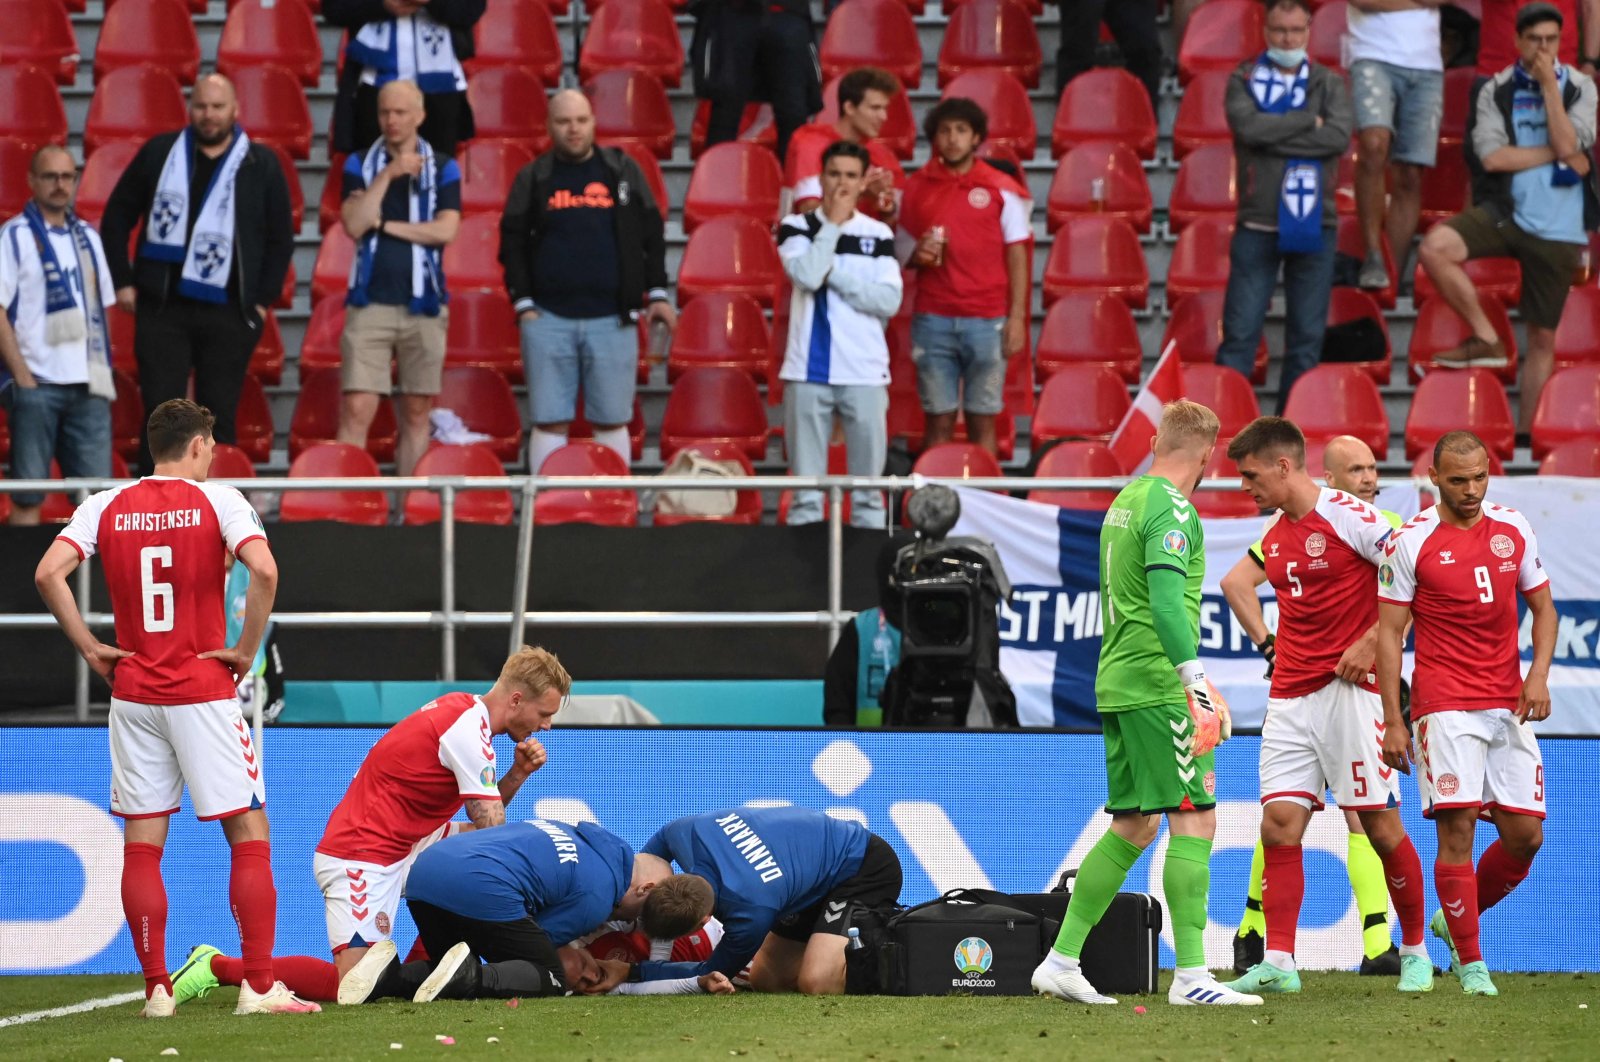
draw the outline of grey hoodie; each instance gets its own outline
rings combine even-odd
[[[1279,115],[1259,111],[1248,85],[1257,60],[1253,58],[1239,65],[1229,79],[1226,96],[1226,114],[1234,137],[1239,198],[1238,224],[1277,230],[1279,213],[1278,208],[1285,161],[1291,158],[1322,159],[1323,225],[1336,225],[1335,189],[1339,158],[1348,150],[1354,127],[1352,103],[1343,77],[1313,62],[1309,69],[1306,108]]]

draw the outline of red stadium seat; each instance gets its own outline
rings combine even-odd
[[[976,69],[960,75],[944,87],[942,98],[966,97],[975,101],[984,111],[988,120],[988,135],[986,143],[995,148],[1010,148],[1023,160],[1030,160],[1036,152],[1037,130],[1031,101],[1022,83],[1004,71],[995,69]]]
[[[79,505],[76,493],[54,492],[46,495],[41,507],[40,520],[46,524],[62,524],[70,521]],[[126,461],[120,453],[113,449],[111,456],[111,478],[123,480],[132,478]],[[58,480],[64,478],[57,460],[51,459],[49,478]],[[9,496],[5,497],[9,505]]]
[[[1497,300],[1508,309],[1518,305],[1521,293],[1521,280],[1520,265],[1516,259],[1508,257],[1470,258],[1462,268],[1472,280],[1480,298]],[[1439,294],[1427,270],[1419,267],[1415,270],[1413,302],[1418,306],[1432,300]]]
[[[631,157],[640,167],[661,215],[664,224],[668,218],[670,209],[669,195],[659,162],[653,154],[638,144],[621,144],[617,146]]]
[[[1381,394],[1371,377],[1355,366],[1338,364],[1321,364],[1306,372],[1295,381],[1285,407],[1284,416],[1299,425],[1308,440],[1325,442],[1334,437],[1347,434],[1360,438],[1370,446],[1379,461],[1384,460],[1388,449],[1389,423]]]
[[[1186,86],[1200,73],[1215,71],[1230,73],[1244,60],[1260,54],[1265,45],[1263,5],[1252,0],[1210,0],[1194,11],[1188,23],[1178,51],[1179,79]]]
[[[250,479],[256,476],[255,468],[248,455],[235,446],[218,442],[214,447],[211,465],[208,474],[208,480],[225,480]]]
[[[1043,281],[1043,297],[1046,307],[1068,291],[1075,290],[1115,294],[1134,308],[1143,308],[1147,301],[1149,282],[1148,269],[1135,232],[1124,220],[1095,215],[1070,218],[1057,232],[1046,266]]]
[[[113,368],[137,377],[137,363],[134,350],[135,316],[116,307],[112,307],[107,310]]]
[[[256,463],[264,463],[270,459],[275,436],[275,429],[269,403],[259,380],[247,374],[244,379],[235,416],[236,439],[234,445]]]
[[[444,369],[441,390],[435,402],[436,408],[450,409],[459,415],[469,430],[488,435],[489,439],[484,442],[501,461],[516,461],[521,453],[522,431],[521,415],[509,384],[503,375],[491,369],[479,366],[455,366]]]
[[[1115,372],[1103,366],[1081,365],[1065,366],[1046,381],[1040,394],[1032,421],[1031,446],[1036,449],[1043,443],[1053,439],[1079,437],[1104,440],[1115,430],[1131,404],[1126,384]]]
[[[1105,443],[1081,440],[1064,440],[1046,450],[1036,467],[1035,476],[1042,478],[1113,478],[1125,475],[1116,457]],[[1103,511],[1109,508],[1117,495],[1115,490],[1056,490],[1037,489],[1029,491],[1028,500],[1076,510]]]
[[[342,391],[339,370],[321,370],[301,376],[301,387],[290,424],[289,447],[291,459],[295,458],[309,447],[336,440],[338,428]],[[378,461],[389,461],[393,459],[397,430],[396,421],[391,403],[380,400],[368,434],[367,451]]]
[[[505,470],[491,449],[481,444],[463,445],[433,445],[417,463],[411,475],[418,477],[450,476],[497,478],[505,476]],[[454,517],[458,522],[507,526],[513,522],[514,508],[510,492],[506,490],[458,490],[454,496]],[[403,522],[407,525],[422,525],[436,523],[442,519],[441,493],[430,490],[414,490],[406,493],[403,505]]]
[[[1018,0],[1030,15],[1036,18],[1042,15],[1044,10],[1044,0]],[[945,0],[941,7],[947,16],[953,13],[966,0]],[[916,0],[907,0],[908,6],[914,14],[923,14],[922,5]]]
[[[303,160],[309,158],[313,133],[310,113],[305,95],[294,74],[282,67],[263,65],[240,68],[232,75],[239,101],[239,121],[254,141],[281,145],[293,158]]]
[[[324,298],[337,297],[342,303],[344,293],[348,290],[350,271],[355,257],[355,245],[341,225],[335,225],[324,233],[315,258],[311,282],[311,298],[313,307]]]
[[[1157,121],[1145,85],[1122,68],[1101,68],[1087,71],[1073,78],[1062,92],[1052,129],[1051,150],[1053,156],[1060,157],[1079,145],[1097,141],[1109,141],[1124,144],[1145,160],[1154,159],[1158,133]]]
[[[1221,423],[1220,436],[1231,438],[1261,414],[1254,390],[1248,378],[1230,367],[1213,364],[1184,364],[1182,368],[1184,396],[1207,407],[1216,413]]]
[[[1573,287],[1568,293],[1561,319],[1556,329],[1554,358],[1555,368],[1562,368],[1569,365],[1600,362],[1600,289],[1592,285]]]
[[[1050,305],[1042,325],[1035,358],[1038,378],[1041,383],[1064,366],[1087,363],[1104,365],[1112,369],[1127,383],[1138,383],[1141,375],[1142,353],[1137,325],[1127,304],[1116,296],[1100,293],[1073,291],[1064,294]]]
[[[369,526],[384,526],[388,519],[388,493],[384,491],[337,490],[331,491],[288,490],[283,493],[279,513],[280,522],[330,521]],[[355,446],[330,441],[313,446],[293,459],[288,474],[289,478],[377,478],[380,471],[371,455]]]
[[[249,373],[264,384],[277,385],[281,380],[285,359],[285,346],[276,314],[269,309],[264,320],[261,336],[252,352],[248,366]]]
[[[898,92],[891,98],[887,118],[876,141],[885,144],[901,161],[910,160],[913,156],[919,133],[907,92]],[[824,109],[814,118],[819,124],[835,124],[839,118],[838,89],[840,78],[833,78],[823,89]]]
[[[80,173],[74,207],[79,216],[94,225],[99,225],[106,204],[118,180],[141,146],[141,142],[130,140],[115,140],[102,145],[86,161]]]
[[[1336,253],[1349,256],[1359,260],[1364,259],[1366,252],[1359,218],[1352,214],[1339,217],[1337,221],[1336,238]],[[1382,254],[1389,281],[1388,288],[1369,292],[1383,309],[1392,310],[1396,307],[1399,272],[1386,237],[1382,240]],[[1415,272],[1419,280],[1423,272],[1419,269]]]
[[[1424,232],[1433,225],[1462,212],[1469,206],[1470,176],[1463,155],[1458,147],[1448,149],[1441,147],[1437,152],[1434,166],[1421,169],[1421,209],[1419,231]]]
[[[1205,144],[1225,144],[1232,148],[1232,133],[1226,121],[1225,102],[1226,90],[1231,71],[1211,70],[1200,74],[1187,84],[1178,109],[1173,128],[1173,156],[1180,160],[1196,148]]]
[[[446,365],[452,367],[479,367],[493,370],[510,381],[519,382],[523,377],[519,325],[508,297],[502,290],[463,290],[450,293]]]
[[[329,160],[318,205],[318,233],[325,233],[330,229],[340,224],[342,200],[342,177],[343,167],[347,156],[330,151]]]
[[[970,442],[949,442],[926,449],[916,458],[912,473],[930,477],[964,479],[999,477],[1004,474],[997,460],[986,448]]]
[[[665,86],[675,88],[681,84],[685,61],[684,51],[672,11],[662,0],[608,0],[589,20],[579,59],[579,77],[586,82],[606,70],[621,70],[653,75]]]
[[[1355,288],[1335,287],[1331,291],[1328,313],[1326,323],[1330,327],[1364,318],[1373,322],[1382,334],[1384,351],[1381,359],[1351,362],[1366,371],[1381,385],[1389,383],[1392,370],[1392,351],[1387,323],[1375,299],[1368,293]]]
[[[0,138],[0,215],[9,218],[19,213],[33,195],[28,180],[31,164],[36,148],[20,141],[7,138]]]
[[[298,363],[301,376],[324,369],[338,369],[341,364],[340,340],[344,325],[345,309],[343,296],[313,302],[312,311],[303,339]],[[451,308],[452,334],[455,326],[456,302],[463,296],[459,293],[452,297]]]
[[[561,39],[550,8],[536,0],[490,0],[482,16],[474,26],[476,55],[463,63],[469,78],[484,70],[496,67],[514,67],[532,75],[545,85],[554,86],[560,84],[564,63]]]
[[[293,229],[297,234],[304,220],[305,198],[297,167],[287,151],[277,144],[264,144],[277,158],[285,179],[289,194]],[[337,173],[330,172],[328,180],[334,180]]]
[[[1595,441],[1600,435],[1600,365],[1578,365],[1559,370],[1551,375],[1540,393],[1531,428],[1533,457],[1541,459],[1558,445],[1577,440]]]
[[[1477,76],[1475,68],[1469,66],[1445,71],[1443,93],[1443,103],[1439,134],[1439,156],[1449,153],[1459,153],[1464,142],[1466,127],[1472,108],[1472,88]]]
[[[1425,373],[1435,368],[1434,359],[1437,354],[1455,348],[1473,333],[1465,322],[1441,299],[1434,299],[1422,304],[1413,324],[1407,359],[1411,381],[1419,381]],[[1511,323],[1504,307],[1497,300],[1482,298],[1480,303],[1494,330],[1505,344],[1507,353],[1507,365],[1493,370],[1503,380],[1509,383],[1516,381],[1517,365],[1517,348]],[[1443,367],[1440,371],[1455,371]]]
[[[1504,384],[1486,369],[1466,369],[1458,371],[1429,373],[1420,381],[1412,398],[1405,425],[1405,457],[1409,460],[1424,452],[1430,452],[1435,442],[1451,430],[1464,429],[1476,433],[1491,451],[1508,460],[1513,457],[1515,425]]]
[[[663,461],[668,461],[683,447],[695,442],[724,442],[742,449],[753,461],[764,460],[769,431],[764,407],[753,379],[735,368],[695,368],[685,373],[673,384],[661,422],[660,447]]]
[[[193,85],[198,74],[201,52],[189,10],[182,0],[120,0],[104,14],[94,52],[94,76],[97,82],[107,74],[121,67],[147,63],[167,69],[184,85]]]
[[[1227,457],[1227,449],[1231,439],[1219,437],[1204,473],[1204,482],[1232,483],[1233,489],[1221,490],[1197,490],[1193,496],[1193,503],[1197,512],[1203,517],[1220,518],[1258,516],[1259,510],[1252,498],[1240,488],[1236,463]]]
[[[114,450],[126,459],[137,458],[139,451],[139,444],[145,428],[145,412],[139,388],[133,376],[114,371],[116,397],[112,404],[112,445]]]
[[[188,121],[188,111],[181,86],[168,70],[150,65],[136,65],[118,68],[97,82],[84,130],[84,147],[86,156],[92,156],[102,145],[115,140],[133,140],[136,146],[156,134],[184,127]]]
[[[1016,0],[965,0],[949,17],[938,55],[938,81],[942,88],[963,74],[977,70],[996,70],[1010,74],[1030,89],[1039,87],[1042,53],[1032,14]]]
[[[692,232],[697,226],[711,218],[727,214],[746,215],[770,227],[779,220],[779,201],[783,183],[782,171],[773,152],[750,142],[735,141],[716,145],[708,150],[694,166],[684,203],[683,224],[685,232]]]
[[[67,143],[68,123],[61,96],[49,73],[37,67],[0,64],[0,136],[17,140],[33,148],[49,144],[63,144]]]
[[[504,211],[511,185],[517,173],[535,157],[531,149],[522,144],[500,140],[475,140],[463,148],[459,161],[462,177],[461,188],[463,217],[481,214],[500,214]]]
[[[921,81],[923,56],[916,26],[903,0],[847,0],[831,10],[820,46],[820,60],[823,79],[831,81],[858,67],[874,66],[891,72],[907,89],[915,89]]]
[[[0,25],[6,28],[0,39],[0,64],[34,65],[50,73],[59,85],[72,85],[76,79],[79,57],[79,48],[69,15],[63,6],[50,0],[0,0]]]
[[[1222,315],[1225,293],[1219,290],[1206,290],[1186,297],[1171,305],[1171,315],[1167,321],[1160,347],[1164,351],[1169,343],[1176,343],[1179,358],[1184,363],[1210,364],[1215,362],[1217,352],[1222,340]],[[1251,381],[1258,386],[1265,384],[1269,353],[1264,335],[1259,343]]]
[[[323,58],[318,28],[311,12],[303,3],[281,0],[242,0],[230,6],[217,50],[217,69],[230,76],[243,67],[264,64],[275,64],[290,70],[306,88],[316,88],[320,80]]]
[[[1307,48],[1308,55],[1312,62],[1330,69],[1342,75],[1346,73],[1343,58],[1343,39],[1349,35],[1346,0],[1329,0],[1318,5],[1313,18]]]
[[[709,292],[689,301],[680,313],[668,357],[668,381],[674,382],[687,371],[700,367],[731,367],[745,372],[758,381],[766,378],[770,334],[759,303],[749,295]]]
[[[763,505],[761,492],[756,490],[737,490],[735,494],[735,507],[733,512],[721,515],[655,512],[651,520],[656,527],[679,526],[688,523],[718,523],[753,526],[761,523]],[[738,466],[737,474],[749,476],[755,474],[749,458],[739,447],[725,443],[696,443],[684,448],[697,452],[709,460]]]
[[[1355,195],[1355,177],[1358,165],[1359,153],[1359,140],[1354,140],[1339,160],[1334,190],[1336,213],[1341,216],[1357,214]],[[1386,174],[1386,187],[1389,182]]]
[[[1231,144],[1202,144],[1185,157],[1178,170],[1169,201],[1169,230],[1181,232],[1198,218],[1216,218],[1231,223],[1236,219],[1238,198],[1236,163]]]
[[[679,268],[678,281],[678,298],[681,304],[700,294],[711,291],[749,294],[768,308],[773,307],[784,278],[782,267],[770,230],[760,222],[746,216],[724,215],[705,222],[690,237]]]
[[[633,412],[628,428],[630,442],[631,460],[636,461],[642,460],[645,426],[641,398],[636,394],[634,402]],[[593,439],[593,428],[586,420],[581,387],[575,407],[575,414],[568,431],[568,438],[572,440]]]
[[[897,394],[891,390],[887,422],[889,439],[903,441],[910,453],[918,453],[922,450],[925,430],[925,417],[916,394]],[[1016,418],[1009,409],[1003,409],[995,418],[998,457],[1003,463],[1014,458],[1016,439]],[[954,442],[968,441],[967,427],[964,413],[959,413],[954,432]]]
[[[444,250],[442,261],[448,289],[453,292],[472,289],[503,290],[504,280],[502,268],[498,260],[500,214],[479,214],[461,219],[457,236]]]
[[[1166,286],[1167,300],[1177,300],[1202,291],[1226,289],[1229,271],[1231,238],[1234,226],[1232,217],[1210,216],[1194,220],[1180,234],[1169,262]]]
[[[1058,164],[1047,198],[1047,226],[1054,233],[1071,215],[1102,214],[1124,220],[1141,233],[1149,233],[1152,215],[1151,191],[1138,157],[1127,146],[1105,141],[1084,143],[1070,150]]]
[[[630,527],[637,524],[639,492],[620,489],[544,489],[535,498],[535,525],[546,525],[573,523],[586,523],[617,527]],[[573,441],[557,449],[545,459],[538,472],[541,476],[597,477],[602,476],[628,477],[630,473],[627,463],[609,447],[589,441]]]
[[[1575,476],[1592,478],[1600,476],[1600,438],[1587,438],[1565,442],[1551,448],[1545,455],[1539,466],[1539,475]]]
[[[657,78],[636,70],[611,69],[601,72],[584,82],[583,89],[590,99],[594,111],[597,137],[603,142],[619,146],[626,143],[637,143],[646,147],[660,159],[670,159],[676,133],[670,105],[665,89]]]
[[[519,142],[537,154],[549,149],[551,143],[547,123],[547,102],[543,86],[537,77],[523,69],[511,67],[496,67],[478,71],[468,79],[468,96],[473,112],[477,140],[510,140]]]
[[[767,148],[776,154],[777,132],[773,113],[769,104],[752,102],[746,105],[738,126],[738,140],[755,143]],[[690,145],[692,159],[698,159],[706,151],[710,113],[710,102],[701,99],[697,104],[691,122]]]

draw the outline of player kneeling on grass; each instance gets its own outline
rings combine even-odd
[[[1207,408],[1182,399],[1164,406],[1149,470],[1121,491],[1104,517],[1099,547],[1101,620],[1104,631],[1095,691],[1105,739],[1110,829],[1083,859],[1057,941],[1031,977],[1035,991],[1069,1001],[1112,1005],[1116,1000],[1100,994],[1083,974],[1078,961],[1088,934],[1106,913],[1138,855],[1155,840],[1164,814],[1172,834],[1164,869],[1164,890],[1171,908],[1177,970],[1167,998],[1174,1005],[1260,1005],[1260,996],[1238,994],[1215,981],[1205,967],[1204,944],[1210,857],[1215,829],[1214,748],[1231,730],[1225,707],[1215,701],[1197,657],[1201,590],[1205,569],[1203,526],[1189,499],[1203,477],[1219,431],[1218,418]]]
[[[820,812],[797,808],[741,808],[679,818],[658,830],[636,858],[635,878],[643,887],[642,927],[653,940],[671,940],[702,926],[714,914],[724,933],[708,958],[700,962],[603,963],[610,978],[646,987],[661,980],[720,974],[732,979],[750,966],[749,986],[756,991],[843,994],[845,987],[845,947],[852,903],[877,909],[898,902],[903,877],[899,857],[888,843],[855,822],[836,820]]]
[[[1378,680],[1387,721],[1382,754],[1388,765],[1404,770],[1408,761],[1420,765],[1419,789],[1439,834],[1434,884],[1442,906],[1430,922],[1435,933],[1451,945],[1452,967],[1467,995],[1498,995],[1480,951],[1479,917],[1523,881],[1541,844],[1546,795],[1540,750],[1528,722],[1548,718],[1551,706],[1547,683],[1559,624],[1532,527],[1521,513],[1487,502],[1488,456],[1482,441],[1468,431],[1446,433],[1435,445],[1430,476],[1439,493],[1439,502],[1407,522],[1391,541],[1378,573],[1379,621]],[[1415,622],[1416,656],[1411,707],[1415,740],[1405,730],[1400,708],[1399,687],[1404,631],[1409,621]],[[1532,660],[1525,678],[1521,672],[1517,595],[1526,600],[1531,620]],[[1473,867],[1472,858],[1477,818],[1490,817],[1499,835]]]
[[[1305,440],[1298,426],[1280,417],[1261,417],[1233,438],[1227,455],[1237,463],[1243,488],[1261,508],[1278,510],[1262,535],[1264,573],[1276,593],[1279,613],[1274,670],[1259,754],[1265,872],[1262,899],[1267,931],[1265,958],[1228,986],[1238,992],[1299,992],[1301,985],[1294,958],[1296,928],[1305,887],[1301,840],[1325,788],[1331,788],[1339,807],[1356,812],[1384,868],[1402,930],[1400,991],[1430,991],[1434,971],[1423,942],[1424,893],[1420,860],[1399,818],[1399,773],[1382,760],[1383,710],[1372,668],[1376,651],[1378,604],[1371,585],[1393,529],[1379,511],[1346,492],[1318,486],[1305,470]]]

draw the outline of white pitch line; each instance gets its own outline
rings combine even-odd
[[[88,1000],[75,1004],[0,1018],[0,1028],[57,1017],[70,1015],[123,1004],[145,998],[143,991],[133,991]]]

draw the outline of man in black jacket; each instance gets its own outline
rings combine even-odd
[[[237,100],[232,83],[219,73],[200,78],[190,95],[190,123],[184,130],[157,135],[146,142],[124,172],[107,203],[100,228],[120,308],[136,314],[135,352],[144,407],[149,410],[169,399],[185,397],[191,370],[195,378],[195,400],[214,412],[214,439],[229,444],[236,442],[235,415],[243,380],[269,306],[278,300],[291,261],[294,236],[288,188],[278,159],[268,148],[252,143],[237,123]],[[136,226],[142,231],[136,258],[129,261],[129,240]],[[146,440],[140,443],[143,470],[153,467]]]
[[[696,0],[688,7],[696,22],[689,60],[697,96],[710,102],[706,146],[736,140],[745,106],[755,100],[770,102],[777,132],[777,158],[785,160],[791,134],[822,108],[820,71],[808,0]]]
[[[596,147],[594,117],[587,96],[569,89],[550,98],[547,114],[554,147],[518,172],[502,218],[500,256],[507,288],[519,320],[532,423],[529,445],[529,470],[536,474],[545,457],[565,443],[580,387],[595,440],[630,459],[627,425],[632,418],[638,349],[636,322],[641,311],[671,332],[677,317],[667,295],[663,222],[639,165],[618,148]]]

